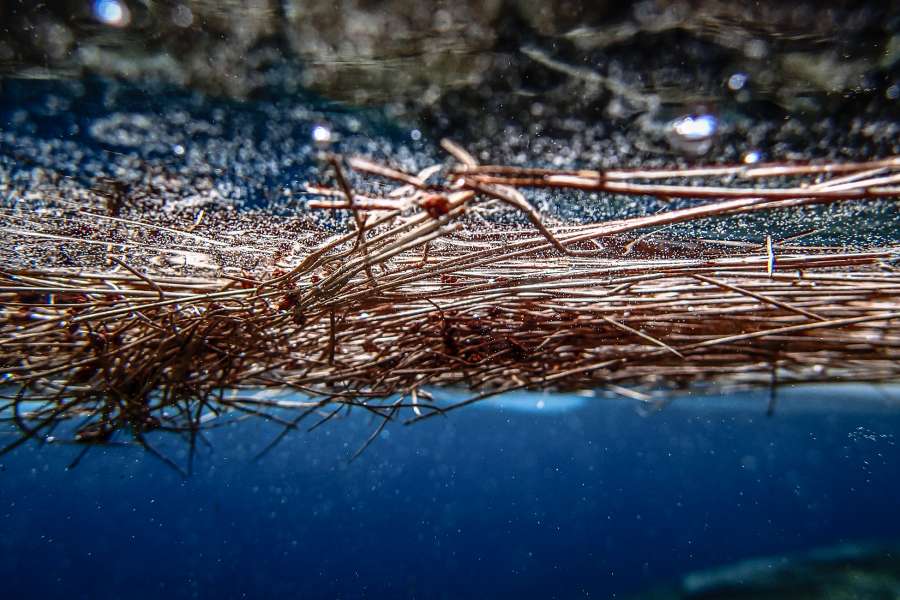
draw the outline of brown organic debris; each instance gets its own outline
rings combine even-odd
[[[98,445],[123,429],[150,451],[145,434],[157,430],[181,433],[191,443],[224,412],[276,420],[289,433],[304,419],[318,417],[313,429],[352,407],[387,420],[420,421],[511,389],[602,390],[652,403],[674,390],[708,384],[722,387],[767,386],[773,382],[863,381],[888,382],[900,380],[900,275],[896,269],[897,247],[861,249],[801,246],[790,240],[749,243],[668,240],[653,228],[682,222],[821,203],[898,199],[900,157],[854,164],[740,166],[660,170],[570,171],[480,165],[457,144],[444,144],[458,161],[439,178],[434,168],[414,175],[358,158],[348,163],[358,173],[396,184],[394,191],[370,198],[355,193],[335,156],[336,185],[309,187],[319,197],[308,204],[319,210],[350,209],[351,231],[329,237],[308,220],[268,227],[268,236],[225,235],[211,209],[180,226],[127,216],[124,200],[107,213],[102,206],[43,198],[41,209],[4,208],[1,223],[9,242],[67,259],[43,264],[11,264],[0,270],[0,362],[4,375],[2,417],[20,432],[7,450],[33,438],[45,438],[61,420],[79,418],[75,442]],[[521,192],[529,186],[703,200],[650,215],[584,225],[549,226]],[[512,229],[480,225],[474,217],[490,201],[523,213],[534,227]],[[472,391],[470,399],[450,405],[434,402],[427,388],[456,385]],[[264,387],[300,391],[294,400],[258,392]],[[717,177],[742,185],[708,185]],[[655,183],[676,178],[689,183]]]

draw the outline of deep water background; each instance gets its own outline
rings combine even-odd
[[[755,556],[779,554],[839,543],[900,540],[897,513],[900,415],[887,401],[897,390],[845,387],[785,391],[774,417],[765,417],[765,396],[685,398],[650,416],[640,416],[632,402],[620,399],[524,396],[461,411],[411,427],[392,426],[355,462],[346,460],[375,427],[362,413],[307,433],[296,432],[259,461],[250,459],[279,431],[273,423],[245,422],[211,431],[187,479],[139,449],[126,447],[93,448],[73,471],[66,468],[82,447],[32,444],[2,458],[0,482],[0,575],[7,598],[500,598],[620,597],[685,573]],[[160,450],[184,462],[186,444],[174,438],[151,438]]]

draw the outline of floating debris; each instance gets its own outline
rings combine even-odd
[[[423,420],[515,389],[613,390],[620,396],[656,402],[659,394],[701,384],[741,388],[789,382],[898,381],[900,365],[892,354],[900,336],[900,273],[893,265],[898,248],[807,247],[761,234],[756,242],[667,238],[659,229],[672,224],[852,200],[867,206],[898,195],[900,157],[857,163],[781,164],[593,171],[482,165],[466,150],[447,140],[442,145],[458,161],[454,167],[410,173],[360,157],[347,161],[357,175],[381,179],[378,196],[355,192],[338,156],[327,157],[337,185],[309,185],[312,210],[347,210],[354,216],[346,233],[323,230],[310,220],[247,215],[243,230],[215,228],[223,217],[212,204],[182,223],[125,216],[153,198],[127,197],[112,215],[104,197],[72,205],[61,199],[28,196],[2,215],[2,230],[22,264],[8,264],[0,276],[0,359],[8,378],[9,420],[22,434],[7,450],[46,432],[60,419],[82,418],[84,431],[129,431],[141,444],[146,431],[197,432],[224,410],[260,416],[287,407],[240,391],[260,387],[301,390],[309,399],[289,407],[299,412],[285,434],[307,417],[328,419],[352,405],[383,419]],[[702,201],[642,216],[577,225],[550,226],[521,192],[527,188]],[[523,215],[532,225],[526,228],[486,224],[482,213],[500,208]],[[431,401],[423,386],[467,387],[473,395],[450,404]]]

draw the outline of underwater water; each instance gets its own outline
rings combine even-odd
[[[16,598],[500,598],[626,598],[694,572],[740,561],[845,544],[896,543],[900,538],[897,513],[900,419],[895,388],[843,387],[784,390],[774,416],[766,417],[767,396],[680,398],[654,415],[642,416],[632,400],[560,395],[509,395],[411,427],[390,425],[356,461],[347,461],[377,426],[360,413],[308,433],[296,431],[258,461],[253,459],[280,430],[276,424],[250,421],[210,430],[186,478],[149,454],[126,444],[90,449],[61,442],[26,445],[0,458],[0,570],[5,597]],[[366,113],[342,110],[312,98],[244,103],[214,101],[192,94],[142,95],[139,87],[95,81],[59,84],[10,80],[3,89],[2,170],[7,207],[30,192],[74,194],[112,176],[137,189],[161,172],[186,182],[209,176],[215,192],[201,197],[190,185],[160,191],[167,204],[188,211],[227,203],[240,210],[302,211],[304,182],[314,178],[312,131],[323,123],[340,136],[340,150],[389,157],[412,169],[435,160],[431,141]],[[885,206],[885,215],[853,233],[870,242],[895,238],[893,206]],[[176,437],[152,436],[153,446],[182,466],[188,462],[186,443]],[[819,217],[828,222],[854,209]],[[59,441],[71,437],[62,427],[54,435]]]
[[[347,461],[375,425],[359,412],[308,434],[296,432],[258,461],[251,458],[280,431],[277,425],[249,421],[209,431],[209,446],[199,447],[191,477],[186,478],[135,447],[93,448],[74,470],[66,469],[83,447],[31,444],[3,457],[0,478],[0,571],[8,598],[313,598],[622,598],[688,573],[745,559],[849,543],[896,542],[900,537],[897,513],[900,417],[895,408],[897,388],[839,387],[783,389],[774,417],[765,417],[767,394],[679,399],[655,415],[641,416],[629,400],[531,394],[508,397],[409,427],[391,425],[356,461]],[[180,462],[186,458],[183,442],[159,436],[153,443]]]
[[[360,456],[350,459],[379,425],[359,410],[308,433],[302,427],[259,456],[282,429],[275,422],[225,415],[202,438],[193,457],[178,435],[149,433],[154,449],[191,472],[186,476],[118,434],[106,447],[69,443],[79,424],[69,423],[0,457],[0,598],[131,598],[817,598],[816,584],[848,564],[858,585],[847,598],[900,598],[900,457],[900,391],[897,386],[781,386],[771,415],[768,391],[736,394],[685,392],[663,407],[598,395],[520,393],[503,395],[410,427],[391,422]],[[483,160],[522,166],[593,169],[821,159],[862,160],[900,154],[900,36],[895,11],[880,2],[840,3],[826,11],[811,1],[734,4],[703,0],[694,14],[677,2],[594,3],[462,2],[432,12],[427,3],[344,3],[346,15],[303,9],[332,3],[286,1],[269,3],[76,1],[0,7],[0,89],[0,235],[28,233],[32,209],[120,195],[155,206],[154,220],[185,228],[202,211],[228,213],[228,239],[252,235],[240,218],[305,217],[327,230],[344,231],[349,215],[309,211],[307,183],[327,180],[321,150],[368,157],[413,172],[446,160],[437,141],[450,135]],[[674,226],[671,237],[752,241],[803,234],[807,244],[888,247],[900,240],[900,204],[891,200],[868,204],[846,203]],[[558,222],[592,222],[657,212],[661,205],[645,198],[527,192],[539,213]],[[67,265],[75,257],[17,238],[16,244],[0,243],[0,266]],[[528,224],[522,215],[497,210],[489,222]],[[806,572],[810,551],[838,558]],[[809,578],[798,585],[775,572],[786,565]],[[354,190],[383,192],[385,188],[353,178]],[[18,434],[4,419],[0,449]],[[359,44],[343,44],[347,28],[356,28]],[[462,392],[441,390],[438,399],[460,400]],[[886,562],[854,563],[855,552]],[[762,579],[770,586],[753,596],[748,590]]]

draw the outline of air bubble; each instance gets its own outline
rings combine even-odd
[[[127,5],[117,0],[96,0],[93,4],[93,12],[98,21],[110,26],[119,27],[124,27],[129,24],[131,16]]]
[[[748,78],[747,74],[741,73],[735,73],[730,76],[727,83],[729,89],[733,91],[738,91],[744,88],[747,82]]]
[[[190,8],[184,4],[180,4],[173,9],[171,18],[175,25],[182,28],[187,28],[192,24],[194,19],[193,14]]]
[[[318,145],[329,145],[333,140],[333,135],[331,129],[324,125],[316,125],[312,131],[312,137],[314,142]]]
[[[708,114],[688,115],[672,120],[667,127],[667,139],[673,148],[686,153],[699,156],[706,153],[711,147],[718,128],[718,122],[715,116]]]

